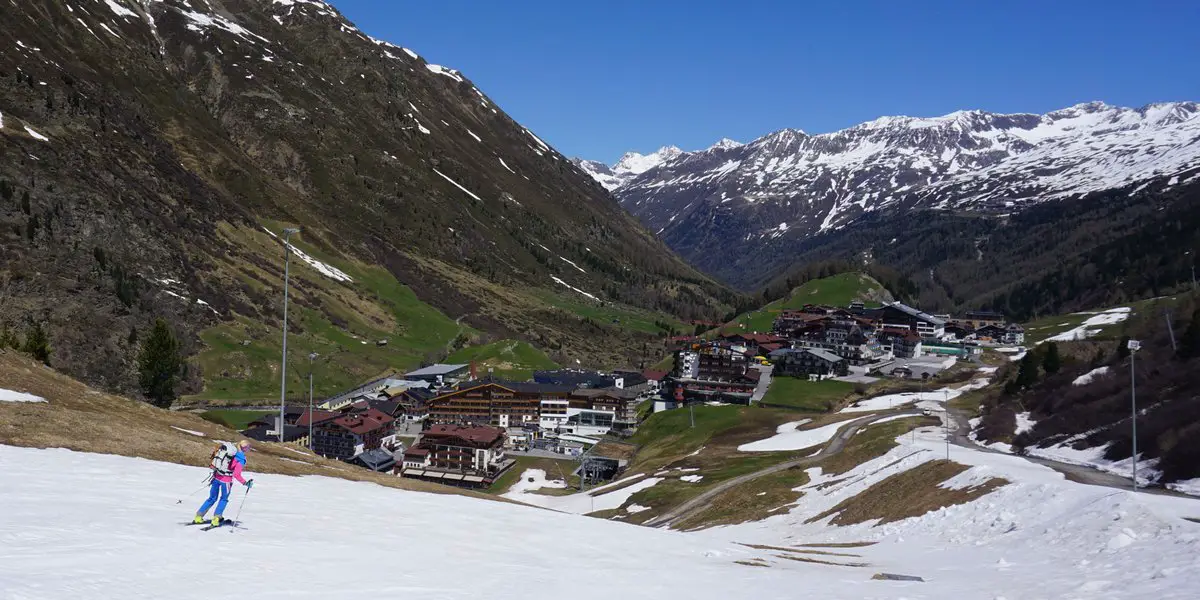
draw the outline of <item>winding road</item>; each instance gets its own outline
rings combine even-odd
[[[707,508],[715,497],[728,490],[758,478],[799,466],[814,464],[842,451],[847,442],[860,428],[879,420],[899,416],[918,416],[923,413],[919,410],[908,410],[875,414],[850,421],[816,454],[787,461],[725,481],[709,489],[697,496],[670,510],[647,521],[645,525],[655,527],[667,526],[672,522]]]
[[[1018,457],[1030,462],[1045,466],[1061,473],[1069,480],[1077,483],[1129,490],[1132,486],[1131,480],[1122,476],[1081,465],[1067,463],[1026,455],[1015,455],[1002,452],[977,443],[971,440],[968,435],[971,429],[967,412],[951,408],[948,412],[955,428],[950,440],[952,444],[977,451]],[[1196,497],[1160,487],[1140,487],[1139,492],[1191,498]]]

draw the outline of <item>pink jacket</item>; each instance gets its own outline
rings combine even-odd
[[[247,482],[242,475],[243,465],[242,460],[232,460],[232,476],[228,475],[222,475],[214,471],[213,474],[214,479],[223,483],[231,484],[233,479],[236,479],[241,484],[246,485]]]

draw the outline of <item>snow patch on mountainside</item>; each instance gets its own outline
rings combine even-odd
[[[290,249],[300,260],[313,268],[323,275],[327,277],[341,282],[352,283],[353,279],[348,275],[339,269],[312,257],[292,244],[286,243]],[[277,235],[265,227],[262,229],[273,237],[279,239]]]
[[[47,402],[44,398],[31,394],[0,388],[0,402],[41,403]]]
[[[1119,323],[1127,319],[1132,310],[1128,306],[1110,309],[1085,319],[1081,325],[1048,338],[1043,341],[1075,341],[1087,339],[1101,332],[1103,327]]]
[[[1106,375],[1109,371],[1109,366],[1100,366],[1084,374],[1079,376],[1072,381],[1072,385],[1079,386],[1088,385],[1098,377]]]

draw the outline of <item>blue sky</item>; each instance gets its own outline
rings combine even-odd
[[[689,150],[705,148],[723,136],[745,142],[786,126],[820,134],[885,115],[933,116],[973,108],[1002,112],[1043,112],[1094,99],[1131,107],[1159,101],[1200,100],[1200,1],[1072,1],[1068,0],[815,2],[715,1],[464,1],[330,0],[366,33],[411,48],[428,61],[459,69],[512,116],[565,154],[613,162],[626,150],[648,152],[668,143]]]

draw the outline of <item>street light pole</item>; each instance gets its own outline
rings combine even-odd
[[[313,449],[313,414],[314,406],[313,383],[313,360],[319,355],[315,351],[309,354],[310,363],[309,376],[309,393],[310,401],[309,422],[308,444],[311,452]]]
[[[1192,251],[1185,252],[1185,256],[1188,256],[1190,261],[1190,270],[1191,272],[1192,288],[1194,292],[1197,288],[1197,283],[1195,271],[1195,259],[1193,255]]]
[[[950,456],[950,438],[949,425],[951,417],[948,404],[949,400],[948,396],[949,390],[945,388],[944,412],[945,418],[945,438],[946,460],[949,460]]]
[[[1137,437],[1136,420],[1137,416],[1136,399],[1135,362],[1135,355],[1137,350],[1140,349],[1140,342],[1136,340],[1129,340],[1128,347],[1130,351],[1131,381],[1131,403],[1132,413],[1131,417],[1132,437],[1132,479],[1133,491],[1136,492],[1138,488],[1137,475]]]
[[[285,251],[285,273],[282,351],[281,386],[281,399],[279,421],[279,442],[284,442],[285,419],[286,385],[287,341],[288,328],[287,324],[288,304],[288,290],[290,270],[290,246],[289,239],[291,235],[299,232],[300,228],[287,228],[283,230]]]

